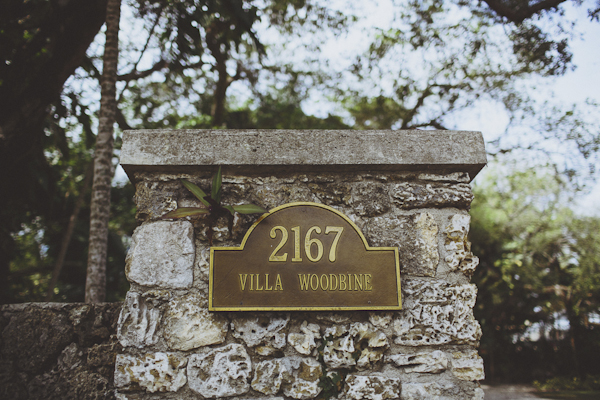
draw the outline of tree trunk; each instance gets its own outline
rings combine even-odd
[[[85,303],[95,303],[105,301],[106,293],[106,268],[108,233],[108,224],[110,216],[110,192],[113,173],[112,159],[113,153],[113,127],[115,122],[116,108],[116,88],[118,53],[118,39],[120,12],[120,0],[109,0],[107,5],[106,24],[106,40],[103,61],[103,71],[101,79],[101,100],[98,133],[96,143],[94,163],[94,176],[92,190],[89,243],[85,298]]]

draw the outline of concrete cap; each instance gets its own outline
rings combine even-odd
[[[290,172],[413,171],[448,173],[453,172],[467,172],[472,180],[487,162],[483,138],[480,132],[469,131],[425,130],[238,130],[166,130],[137,130],[124,132],[120,163],[132,181],[135,172],[152,171],[169,172],[190,172],[200,170],[213,170],[215,166],[222,165],[224,173],[256,174]]]

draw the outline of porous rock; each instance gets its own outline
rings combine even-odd
[[[439,373],[445,371],[448,366],[448,361],[446,355],[441,350],[435,350],[433,351],[424,351],[413,354],[396,354],[386,357],[386,360],[392,362],[399,367],[403,367],[404,372],[408,373],[412,372],[423,373]]]
[[[265,355],[271,354],[276,349],[280,349],[284,347],[286,343],[286,335],[284,329],[287,325],[290,319],[289,315],[281,316],[268,316],[262,315],[260,316],[254,316],[238,318],[234,318],[231,323],[232,334],[235,338],[243,340],[247,346],[251,347],[260,346],[260,351]]]
[[[116,387],[126,389],[135,389],[140,388],[152,393],[157,392],[176,391],[186,383],[185,366],[187,361],[185,357],[172,353],[157,352],[140,357],[131,355],[121,354],[117,355],[116,361],[114,378]]]
[[[316,346],[315,339],[321,338],[320,331],[320,326],[316,324],[310,323],[304,320],[300,328],[302,333],[290,333],[288,336],[288,343],[294,347],[300,354],[309,355],[313,350]]]
[[[210,313],[206,308],[201,306],[202,300],[198,294],[190,293],[179,298],[176,298],[170,301],[165,311],[164,322],[164,336],[170,348],[185,351],[204,346],[223,343],[227,334],[228,322],[224,317]]]
[[[238,344],[230,344],[226,346],[209,350],[200,354],[192,354],[189,359],[187,370],[188,381],[190,389],[206,398],[218,398],[232,396],[238,396],[247,393],[250,387],[249,381],[252,373],[252,368],[251,360],[243,346]]]
[[[397,313],[398,317],[393,321],[393,328],[396,336],[395,343],[410,346],[449,344],[476,344],[481,336],[481,329],[473,314],[473,308],[476,298],[476,288],[474,284],[454,285],[438,280],[427,280],[415,278],[404,281],[402,286],[403,296],[403,309]]]
[[[146,302],[142,295],[136,292],[129,291],[126,296],[118,321],[117,336],[122,346],[127,347],[137,347],[139,348],[152,345],[156,343],[158,339],[157,334],[157,327],[160,321],[161,314],[159,309],[154,307]]]
[[[400,394],[402,385],[400,379],[373,375],[369,376],[365,376],[351,374],[347,376],[345,381],[347,386],[343,398],[357,400],[368,399],[372,400],[397,399]]]
[[[402,182],[397,184],[393,187],[391,192],[394,203],[400,208],[407,209],[433,207],[454,207],[468,209],[473,199],[473,195],[470,186],[465,183],[453,184],[433,182],[434,183],[418,182]]]
[[[319,386],[320,378],[323,373],[321,365],[318,361],[312,358],[307,358],[291,357],[283,360],[285,365],[286,371],[292,371],[283,374],[282,386],[284,395],[296,399],[302,399],[302,400],[315,398],[323,389]]]
[[[386,215],[373,218],[368,222],[365,228],[365,234],[371,243],[375,246],[398,247],[400,262],[403,274],[419,276],[435,276],[439,259],[437,240],[438,226],[433,216],[427,212],[406,216]]]
[[[456,214],[451,217],[448,225],[445,230],[446,237],[444,247],[446,255],[444,259],[452,271],[459,270],[468,275],[472,275],[480,260],[470,252],[470,243],[467,238],[469,232],[470,216],[466,214]]]
[[[477,381],[485,379],[483,359],[478,354],[476,350],[470,349],[472,350],[453,352],[451,356],[452,372],[458,379],[469,381]]]
[[[324,337],[334,339],[327,341],[323,351],[323,358],[328,367],[335,369],[338,368],[347,368],[356,365],[358,369],[365,369],[381,359],[384,351],[388,344],[387,338],[384,333],[376,329],[369,324],[357,322],[348,326],[340,325],[325,329]],[[358,359],[355,359],[356,351],[359,351]]]
[[[136,229],[132,237],[131,247],[126,258],[126,275],[129,280],[140,285],[173,289],[182,289],[191,287],[193,282],[193,266],[195,254],[192,224],[188,221],[181,220],[177,221],[161,221],[144,224]]]

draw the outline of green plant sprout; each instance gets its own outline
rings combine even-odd
[[[221,205],[222,185],[222,181],[221,166],[213,177],[212,182],[211,194],[208,195],[196,185],[184,179],[180,179],[181,183],[204,205],[200,207],[181,207],[169,212],[161,217],[161,219],[175,219],[203,215],[207,215],[206,220],[208,227],[207,236],[211,247],[213,243],[213,228],[220,217],[228,217],[228,222],[229,238],[232,234],[233,222],[235,212],[242,214],[264,213],[268,210],[252,204],[232,205]]]

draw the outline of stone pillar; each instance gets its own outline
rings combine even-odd
[[[157,130],[125,132],[120,162],[136,187],[137,223],[127,258],[126,274],[131,284],[118,323],[118,339],[124,347],[115,364],[115,383],[118,399],[158,398],[156,393],[164,391],[163,398],[248,398],[429,399],[483,399],[478,381],[484,378],[482,359],[476,353],[482,330],[473,315],[477,287],[468,282],[478,262],[467,241],[470,219],[468,212],[473,197],[469,183],[487,162],[483,142],[479,132],[435,131],[292,131]],[[291,202],[313,202],[325,204],[347,215],[362,231],[371,246],[399,247],[403,306],[401,311],[289,312],[208,312],[209,247],[203,219],[160,220],[161,216],[174,209],[200,205],[179,179],[186,178],[208,192],[217,166],[223,166],[223,204],[253,203],[269,209]],[[244,234],[260,215],[236,215],[231,238],[224,220],[214,228],[214,246],[239,246]]]

